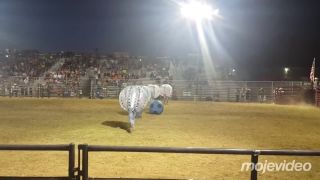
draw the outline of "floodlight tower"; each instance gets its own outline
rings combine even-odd
[[[180,7],[181,15],[188,20],[191,20],[191,22],[194,22],[196,27],[198,39],[204,67],[207,78],[209,80],[215,77],[215,68],[214,68],[210,52],[207,41],[206,35],[206,31],[212,31],[212,26],[210,25],[210,21],[214,19],[214,17],[220,17],[219,14],[219,9],[213,9],[209,4],[204,1],[198,0],[189,0],[184,3],[180,3]]]

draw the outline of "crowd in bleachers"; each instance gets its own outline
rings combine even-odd
[[[16,54],[5,55],[0,53],[0,79],[1,77],[0,85],[1,91],[5,85],[7,89],[12,89],[13,84],[19,87],[25,86],[30,87],[35,87],[39,89],[45,89],[49,93],[58,89],[61,91],[67,91],[70,93],[77,94],[81,90],[81,80],[82,78],[84,83],[87,80],[95,80],[94,83],[97,87],[120,86],[130,80],[135,80],[143,78],[154,80],[158,78],[168,77],[168,66],[160,63],[151,63],[144,59],[144,62],[139,58],[117,58],[108,56],[100,57],[94,54],[81,55],[69,54],[68,55],[58,54],[51,56],[48,54],[43,55],[35,54],[28,55]]]
[[[128,61],[120,61],[112,59],[106,60],[107,59],[100,61],[99,67],[97,71],[95,71],[96,75],[97,75],[98,83],[100,86],[113,85],[117,86],[128,80],[129,78],[133,78],[134,77],[130,77],[130,73],[128,72],[129,68],[128,65]]]
[[[1,64],[1,75],[4,76],[15,76],[34,77],[38,77],[48,70],[48,68],[52,66],[55,60],[35,57],[26,57],[16,56],[18,57],[3,60]]]

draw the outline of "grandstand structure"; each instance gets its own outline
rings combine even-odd
[[[310,89],[310,83],[302,81],[242,81],[226,80],[222,81],[214,80],[205,80],[200,73],[196,78],[191,72],[191,76],[185,76],[192,68],[197,69],[197,64],[189,59],[184,62],[168,57],[149,58],[147,57],[132,57],[124,52],[119,52],[108,55],[99,55],[98,53],[86,54],[76,54],[72,52],[68,52],[41,54],[36,51],[21,52],[7,53],[10,55],[0,54],[0,62],[1,66],[0,77],[0,96],[5,96],[16,97],[20,96],[35,97],[74,97],[105,98],[117,98],[121,89],[127,85],[134,85],[163,84],[168,83],[172,85],[174,90],[172,98],[178,100],[211,101],[236,102],[282,102],[291,101],[294,97],[304,97],[303,92]],[[191,62],[188,66],[180,63]]]

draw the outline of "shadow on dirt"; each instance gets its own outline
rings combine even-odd
[[[108,126],[114,128],[119,128],[128,132],[130,132],[130,124],[128,122],[114,121],[105,121],[101,123],[103,124],[102,125]]]

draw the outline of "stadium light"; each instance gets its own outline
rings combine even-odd
[[[219,13],[219,9],[211,9],[213,8],[209,5],[205,3],[202,3],[198,1],[192,0],[194,1],[189,1],[188,3],[184,3],[180,5],[181,7],[181,13],[183,17],[196,21],[209,20],[210,20],[216,15],[217,17]]]
[[[286,67],[284,69],[285,74],[289,74],[288,73],[290,70],[290,68]]]
[[[208,3],[204,0],[186,0],[183,2],[177,4],[180,8],[181,15],[186,19],[194,22],[195,27],[197,32],[201,55],[204,66],[204,70],[208,79],[210,79],[216,76],[215,71],[214,65],[212,59],[210,49],[208,44],[208,40],[215,40],[213,29],[211,22],[215,17],[221,19],[222,17],[219,13],[219,9],[215,9]],[[209,37],[205,34],[208,34],[212,37],[207,38]]]
[[[288,79],[288,74],[290,70],[290,68],[288,67],[284,67],[283,72],[284,70],[284,79]]]

